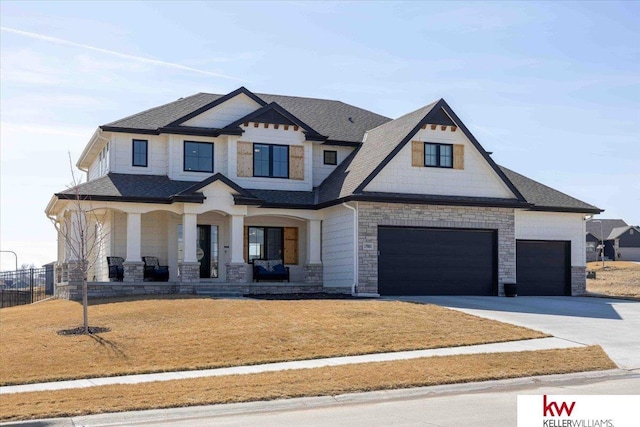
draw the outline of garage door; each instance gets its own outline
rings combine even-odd
[[[492,230],[439,229],[394,227],[379,227],[378,232],[379,257],[378,262],[378,286],[380,295],[495,295],[497,287],[497,268],[496,233]]]
[[[517,256],[516,254],[517,294],[524,296],[555,296],[570,295],[570,241],[545,241],[517,240],[516,245]]]

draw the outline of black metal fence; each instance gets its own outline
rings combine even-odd
[[[45,299],[53,295],[54,288],[53,266],[49,267],[34,269],[29,269],[14,271],[0,272],[0,308],[9,307],[19,305],[28,304]]]

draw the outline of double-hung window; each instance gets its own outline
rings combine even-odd
[[[424,163],[426,167],[453,168],[453,145],[447,144],[425,143],[424,156]]]
[[[205,142],[185,141],[184,144],[184,171],[201,172],[213,172],[214,156],[214,144]]]
[[[289,178],[289,147],[285,145],[262,144],[256,143],[253,146],[253,176],[258,177]]]
[[[132,146],[132,166],[143,167],[147,167],[148,163],[148,140],[133,139]]]

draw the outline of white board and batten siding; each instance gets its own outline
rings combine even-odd
[[[353,147],[331,146],[330,145],[314,144],[313,147],[313,187],[318,187],[336,168],[338,164],[339,166],[354,149]],[[324,165],[324,151],[337,151],[337,165]]]
[[[465,135],[458,128],[454,133],[448,125],[445,131],[438,126],[434,131],[428,125],[426,129],[421,129],[411,140],[416,141],[460,145],[464,147],[464,154],[463,169],[429,167],[418,167],[412,166],[412,141],[408,142],[399,152],[366,187],[366,191],[419,194],[504,198],[516,198],[513,194]]]
[[[182,123],[182,125],[187,126],[210,128],[222,128],[246,116],[262,106],[245,94],[240,94],[236,96]]]
[[[121,133],[111,133],[111,158],[112,162],[110,168],[112,172],[126,174],[153,175],[166,175],[168,170],[168,165],[169,161],[167,148],[168,144],[168,138],[164,135],[152,135]],[[133,139],[148,141],[147,148],[147,167],[133,166]]]
[[[571,266],[586,266],[586,260],[585,225],[584,214],[575,213],[543,212],[515,210],[515,236],[517,240],[542,240],[571,241]]]
[[[325,210],[325,215],[322,225],[322,246],[323,278],[325,287],[350,287],[354,279],[354,248],[353,211],[342,206],[336,206]]]
[[[255,189],[273,189],[293,191],[312,191],[312,158],[313,150],[311,142],[306,142],[302,130],[293,131],[291,127],[286,131],[282,125],[276,130],[272,124],[266,129],[262,123],[257,128],[251,124],[247,127],[243,127],[244,132],[242,136],[228,138],[228,164],[229,178],[244,188]],[[238,176],[238,142],[249,143],[257,143],[294,146],[304,147],[304,180],[294,179],[245,176]]]

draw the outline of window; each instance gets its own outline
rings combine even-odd
[[[133,139],[132,150],[132,166],[147,167],[148,154],[148,141],[146,140]]]
[[[285,145],[253,144],[253,160],[254,164],[253,173],[253,177],[264,177],[285,178],[289,178],[289,147]]]
[[[327,165],[337,165],[337,151],[327,150],[326,149],[323,153],[324,159],[324,164]]]
[[[203,172],[213,172],[214,150],[214,144],[212,143],[188,141],[184,141],[184,171]]]
[[[586,242],[586,251],[589,252],[595,252],[596,250],[596,242]]]
[[[448,144],[443,144],[425,143],[424,158],[425,156],[424,162],[425,166],[430,167],[453,168],[453,146]]]
[[[99,175],[104,175],[107,171],[108,173],[109,163],[109,143],[107,142],[100,152],[99,157],[99,162],[98,166],[99,170]]]
[[[256,259],[272,260],[279,259],[283,259],[284,249],[284,229],[280,227],[248,227],[248,258],[250,262]]]

